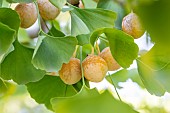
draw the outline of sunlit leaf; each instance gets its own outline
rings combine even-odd
[[[117,88],[122,88],[117,84],[120,82],[126,82],[126,80],[130,79],[134,82],[135,82],[140,86],[144,88],[144,86],[142,82],[138,73],[137,69],[128,70],[124,69],[121,70],[111,75],[109,75],[105,78],[112,84],[113,82],[114,84]]]
[[[51,101],[53,108],[56,113],[80,113],[78,112],[85,113],[138,113],[131,108],[131,107],[126,104],[119,101],[113,98],[113,96],[107,91],[103,92],[105,93],[100,94],[94,89],[91,90],[85,87],[82,88],[81,92],[74,96],[66,98],[53,98]]]
[[[116,13],[113,12],[108,10],[100,9],[81,9],[74,7],[74,9],[70,11],[71,17],[71,32],[73,35],[88,34],[90,30],[90,32],[91,32],[97,29],[97,28],[106,27],[111,27],[111,29],[114,25],[114,21],[116,20]]]
[[[61,67],[63,63],[65,63],[69,62],[69,61],[72,56],[74,51],[75,51],[75,47],[77,43],[77,42],[76,38],[71,36],[63,37],[51,37],[48,36],[44,37],[39,37],[39,42],[34,52],[34,54],[32,62],[34,65],[36,67],[42,70],[46,70],[48,72],[53,72],[58,71]]]
[[[51,98],[58,97],[62,97],[71,96],[77,93],[76,92],[76,91],[73,86],[67,85],[63,82],[62,82],[60,78],[56,76],[50,76],[46,75],[45,77],[44,75],[44,78],[37,82],[28,83],[27,86],[27,88],[32,98],[34,98],[37,102],[41,104],[45,104],[49,109],[53,109],[51,107],[50,100]]]
[[[67,0],[49,0],[50,2],[61,10],[64,5],[65,5],[66,1]]]
[[[160,96],[164,95],[165,91],[170,92],[169,81],[170,83],[170,78],[169,74],[170,72],[170,51],[165,45],[165,47],[161,45],[155,45],[149,52],[141,57],[137,60],[138,68],[139,73],[142,79],[145,86],[150,93],[153,94]]]
[[[124,33],[123,31],[112,28],[103,28],[99,29],[92,33],[91,38],[90,36],[90,41],[92,45],[94,45],[96,40],[99,38],[102,33],[106,33],[105,34],[108,40],[111,51],[112,54],[115,59],[119,64],[120,65],[124,68],[128,68],[133,62],[133,60],[137,58],[139,49],[138,48],[137,44],[134,43],[134,41],[133,37],[130,36]]]
[[[25,84],[29,82],[37,81],[39,80],[44,76],[45,72],[40,70],[37,70],[31,63],[33,53],[33,49],[26,48],[20,44],[16,41],[15,40],[14,45],[15,50],[8,54],[8,55],[0,65],[0,77],[1,77],[6,80],[8,80],[12,79],[19,84]]]
[[[97,3],[95,1],[91,0],[82,0],[84,4],[84,7],[87,8],[96,8],[97,7]]]

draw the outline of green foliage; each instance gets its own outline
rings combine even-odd
[[[111,10],[117,13],[117,18],[115,22],[115,26],[116,28],[121,29],[122,27],[122,20],[125,15],[125,11],[121,4],[113,0],[100,0],[97,6],[99,8],[101,8]]]
[[[97,28],[106,27],[110,27],[110,28],[114,26],[114,22],[116,18],[116,13],[113,12],[108,10],[100,9],[79,9],[75,7],[73,7],[74,9],[70,11],[71,17],[71,31],[72,35],[88,34],[90,30],[90,32],[91,32],[97,29]]]
[[[128,68],[133,62],[133,60],[137,58],[138,52],[138,46],[134,43],[134,39],[130,36],[119,30],[111,28],[103,28],[99,29],[94,32],[93,33],[90,38],[90,41],[92,45],[94,45],[96,40],[100,37],[100,35],[104,33],[106,36],[109,42],[110,49],[113,56],[118,63],[120,65],[124,68]]]
[[[37,46],[34,52],[33,58],[32,62],[34,66],[42,70],[46,70],[48,72],[59,71],[59,70],[64,62],[65,63],[69,62],[69,61],[72,56],[74,51],[75,51],[75,47],[77,43],[77,41],[75,37],[68,36],[66,37],[53,37],[48,36],[44,37],[39,37],[39,41]]]
[[[170,1],[168,0],[156,0],[158,1],[142,2],[136,7],[137,12],[141,19],[145,27],[150,35],[152,40],[157,43],[161,43],[163,45],[167,44],[168,46],[170,43],[170,34],[168,30],[169,29],[170,29],[170,14],[169,10],[170,10],[169,4],[170,6]]]
[[[49,0],[51,3],[60,9],[62,9],[66,2],[66,0]]]
[[[41,104],[45,104],[49,109],[53,109],[51,107],[50,100],[51,98],[58,97],[62,97],[71,96],[77,93],[76,92],[76,91],[73,86],[70,86],[63,83],[65,82],[62,82],[60,78],[55,76],[51,76],[45,75],[44,78],[37,82],[32,82],[27,84],[27,88],[32,98],[34,98],[37,102]]]
[[[7,2],[12,3],[30,3],[36,1],[34,0],[6,0]]]
[[[20,21],[19,18],[18,14],[14,11],[9,8],[0,8],[0,49],[1,47],[0,52],[0,56],[6,53],[7,51],[8,53],[8,51],[12,45],[13,40],[14,42],[15,36],[19,28]]]
[[[160,96],[165,95],[163,94],[167,91],[170,92],[169,84],[170,78],[169,74],[170,72],[170,50],[168,50],[166,46],[158,45],[156,44],[150,51],[138,59],[137,60],[138,66],[138,70],[141,77],[145,86],[151,94],[154,94]]]
[[[0,96],[9,91],[8,86],[8,80],[12,80],[18,84],[26,84],[28,90],[32,98],[34,98],[38,103],[47,105],[45,106],[51,110],[62,113],[108,113],[137,113],[128,105],[115,99],[107,90],[100,94],[94,89],[87,89],[84,83],[89,81],[83,79],[74,85],[67,85],[57,76],[50,76],[46,74],[57,73],[60,69],[63,63],[68,63],[71,57],[75,57],[80,59],[82,64],[83,59],[85,59],[87,55],[93,53],[93,46],[94,48],[94,55],[99,53],[96,42],[99,41],[98,45],[101,52],[105,47],[109,46],[113,57],[122,68],[129,68],[133,61],[137,59],[137,64],[138,72],[135,68],[131,70],[123,69],[105,78],[111,83],[114,83],[115,86],[119,88],[118,83],[123,82],[130,78],[135,82],[139,84],[142,88],[146,88],[150,93],[161,97],[166,92],[170,92],[169,82],[170,80],[170,52],[169,48],[170,40],[169,30],[170,22],[170,12],[169,14],[170,6],[170,2],[166,0],[134,0],[123,1],[115,0],[82,0],[86,8],[82,9],[67,3],[67,8],[63,7],[66,3],[66,0],[50,0],[50,2],[60,9],[65,15],[65,11],[69,11],[71,20],[67,24],[69,31],[65,31],[70,35],[65,35],[60,27],[61,23],[57,20],[55,20],[44,22],[49,24],[48,32],[45,33],[41,19],[38,16],[39,25],[40,29],[38,35],[38,41],[32,40],[27,32],[27,30],[19,28],[20,24],[20,19],[16,11],[9,8],[1,8],[8,6],[3,5],[1,0],[0,3]],[[125,15],[125,11],[128,11],[131,10],[138,14],[152,40],[155,44],[153,48],[138,58],[139,49],[133,38],[121,30],[122,19]],[[36,0],[6,0],[10,3],[23,3],[36,2]]]
[[[111,75],[109,75],[105,78],[112,84],[114,83],[114,85],[118,88],[122,88],[117,84],[120,82],[126,82],[127,79],[131,79],[134,83],[135,82],[143,88],[145,88],[142,82],[138,73],[137,69],[128,70],[124,69],[121,70]]]
[[[85,87],[83,87],[81,91],[81,92],[74,96],[66,98],[55,98],[51,100],[52,106],[56,113],[79,113],[81,110],[81,113],[114,113],[112,112],[116,113],[120,112],[121,113],[138,113],[135,111],[129,106],[128,105],[113,98],[111,94],[107,91],[103,92],[105,93],[99,94],[95,89],[91,89],[91,90]]]
[[[0,77],[1,77],[6,80],[8,80],[12,79],[19,84],[25,84],[29,82],[37,81],[39,80],[44,76],[45,72],[40,70],[37,70],[31,63],[33,53],[33,49],[30,49],[23,46],[17,41],[16,42],[15,40],[14,45],[15,50],[10,53],[4,60],[0,65]]]
[[[1,47],[0,52],[0,56],[7,52],[11,45],[14,39],[15,31],[7,26],[8,25],[5,25],[1,23],[0,24],[0,35],[1,33],[0,42],[0,49]],[[6,40],[7,39],[9,40]]]
[[[97,7],[97,3],[92,0],[82,0],[83,3],[85,8],[96,8]]]
[[[10,8],[0,8],[0,22],[6,25],[12,29],[13,29],[17,32],[19,28],[20,24],[20,20],[18,15],[17,12],[16,12]]]
[[[0,97],[4,95],[4,94],[7,90],[7,87],[2,79],[0,77]]]

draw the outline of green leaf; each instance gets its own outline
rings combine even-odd
[[[34,0],[6,0],[7,2],[12,3],[30,3],[36,1]]]
[[[28,83],[27,86],[27,88],[32,98],[34,98],[36,101],[37,102],[41,104],[44,104],[48,107],[46,108],[52,109],[52,107],[50,103],[50,99],[56,97],[62,97],[71,96],[75,94],[76,94],[76,90],[71,85],[67,85],[63,82],[62,81],[59,77],[55,76],[50,76],[46,75],[45,77],[44,75],[44,78],[37,82]]]
[[[71,12],[70,11],[71,17],[71,35],[76,36],[77,35],[84,34],[88,34],[90,31],[89,30],[82,20],[75,14]]]
[[[53,26],[52,27],[48,33],[49,35],[57,37],[64,37],[65,35],[65,34],[57,29]]]
[[[31,63],[33,53],[33,49],[26,48],[22,46],[19,42],[15,41],[14,44],[15,50],[8,54],[4,60],[0,65],[0,77],[4,78],[2,79],[8,80],[12,79],[19,84],[25,84],[29,82],[32,82],[40,80],[45,74],[45,72],[40,70],[37,70]]]
[[[170,1],[168,0],[152,0],[152,3],[151,1],[147,3],[148,2],[141,2],[136,8],[137,13],[140,17],[142,22],[143,22],[144,26],[149,34],[152,40],[157,43],[161,43],[163,45],[167,44],[168,46],[170,43],[170,34],[168,30],[170,29],[170,11],[169,13],[170,7]]]
[[[133,62],[133,60],[137,58],[139,49],[138,48],[137,44],[134,43],[134,38],[129,35],[125,34],[123,31],[112,28],[102,28],[100,29],[99,29],[93,32],[90,38],[90,41],[92,45],[94,45],[96,40],[99,38],[102,33],[106,33],[105,34],[109,42],[110,49],[113,56],[118,63],[120,65],[124,68],[128,68]]]
[[[8,25],[5,25],[0,22],[0,56],[7,52],[10,47],[11,46],[14,39],[14,37],[15,31],[7,26]]]
[[[12,29],[13,29],[17,32],[19,28],[20,24],[20,21],[19,16],[16,11],[15,11],[10,8],[0,8],[0,22],[1,22],[6,25],[8,26]]]
[[[81,45],[82,46],[86,44],[89,44],[90,42],[89,37],[90,39],[90,34],[83,34],[76,36],[76,37],[78,41],[78,45]]]
[[[49,0],[50,2],[61,10],[66,3],[66,0]]]
[[[86,44],[82,46],[82,60],[83,60],[88,56],[86,55],[91,54],[92,50],[92,48],[91,44]],[[80,51],[80,47],[78,47],[77,52],[77,53],[76,57],[80,59],[81,58]]]
[[[3,0],[0,0],[0,9],[2,6]]]
[[[71,34],[73,35],[88,34],[90,30],[90,32],[91,32],[98,28],[105,27],[111,27],[111,29],[114,25],[114,22],[116,18],[116,13],[113,12],[108,10],[100,9],[80,9],[75,7],[73,8],[75,9],[70,11],[71,17]]]
[[[36,48],[34,52],[33,58],[32,62],[34,66],[40,69],[45,70],[48,72],[53,72],[58,71],[61,67],[63,63],[68,63],[73,54],[74,53],[77,42],[76,38],[71,36],[63,37],[52,37],[46,36],[48,37],[39,37],[39,43]]]
[[[95,1],[91,0],[82,0],[84,4],[84,7],[87,8],[96,8],[97,7],[97,3]]]
[[[53,108],[56,113],[80,113],[78,112],[85,113],[121,113],[138,113],[131,108],[131,107],[126,104],[119,101],[113,98],[111,94],[107,91],[103,92],[105,93],[100,94],[94,89],[91,90],[85,87],[83,87],[82,91],[76,95],[71,97],[65,98],[53,98],[51,101]]]
[[[5,92],[6,94],[7,88],[7,87],[2,79],[0,77],[0,97],[4,95]]]
[[[137,58],[138,70],[140,75],[142,79],[144,84],[147,89],[151,94],[156,94],[154,95],[160,96],[164,95],[165,91],[170,92],[169,81],[170,83],[170,75],[169,77],[170,69],[170,51],[166,46],[158,45],[156,44],[150,51],[138,59]]]
[[[144,88],[144,86],[142,82],[138,73],[137,69],[125,70],[127,69],[123,69],[111,75],[106,76],[106,78],[111,84],[114,83],[114,85],[118,88],[122,88],[117,84],[120,82],[126,82],[126,80],[130,79],[134,82],[135,82],[143,88]]]
[[[100,0],[97,5],[98,8],[101,8],[111,10],[117,13],[117,20],[115,22],[115,26],[116,28],[121,29],[122,27],[122,20],[125,15],[125,11],[121,5],[117,2],[113,0]]]

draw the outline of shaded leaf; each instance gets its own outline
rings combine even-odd
[[[93,32],[90,38],[90,41],[92,45],[94,45],[96,41],[101,34],[104,33],[105,33],[106,36],[109,42],[109,47],[110,45],[111,52],[113,56],[118,63],[118,64],[124,68],[128,68],[133,62],[133,60],[137,58],[139,49],[137,45],[137,44],[134,43],[134,41],[133,37],[130,36],[123,32],[123,31],[112,28],[103,28],[99,29]]]
[[[6,0],[7,2],[12,3],[30,3],[36,1],[34,0]]]
[[[168,30],[170,29],[170,11],[169,13],[170,7],[170,1],[168,0],[154,0],[147,2],[145,0],[145,2],[141,0],[141,2],[136,8],[136,12],[139,16],[140,17],[142,22],[143,22],[144,26],[149,34],[150,34],[151,40],[157,43],[161,43],[163,45],[167,44],[168,46],[170,43],[170,34]]]
[[[89,38],[90,40],[90,34],[83,34],[76,36],[76,37],[78,41],[78,45],[84,46],[83,45],[91,43],[90,42]]]
[[[154,95],[160,96],[164,95],[165,91],[170,92],[169,81],[170,83],[170,75],[169,77],[170,69],[170,50],[168,50],[166,46],[158,45],[156,44],[150,51],[138,59],[137,58],[138,70],[140,75],[142,79],[144,84],[147,89],[151,94],[156,94]]]
[[[7,26],[8,25],[5,25],[0,22],[0,56],[7,52],[10,47],[11,46],[14,39],[14,37],[15,31]]]
[[[91,54],[92,50],[92,48],[91,44],[86,44],[82,46],[82,60],[83,60],[88,56],[86,55]],[[76,57],[80,59],[81,58],[80,55],[81,57],[80,52],[80,47],[78,47]]]
[[[63,37],[51,37],[47,36],[45,37],[39,37],[39,40],[36,49],[35,49],[32,62],[34,66],[42,70],[46,70],[48,72],[54,72],[58,71],[61,67],[63,63],[65,63],[69,62],[69,61],[72,56],[74,51],[75,51],[75,47],[77,43],[77,42],[76,38],[71,36]]]
[[[51,107],[50,100],[51,98],[58,97],[62,97],[71,96],[77,93],[76,92],[76,91],[73,86],[67,85],[63,82],[62,81],[59,77],[55,76],[50,76],[46,75],[45,77],[44,75],[44,78],[37,82],[28,83],[27,86],[27,88],[32,98],[34,98],[36,101],[37,102],[41,104],[44,104],[48,107],[46,108],[52,109]]]
[[[54,27],[54,24],[48,33],[50,35],[57,37],[64,37],[65,35],[65,34]]]
[[[122,20],[125,15],[125,12],[122,6],[117,2],[113,0],[100,0],[97,5],[98,8],[101,8],[111,10],[117,13],[117,20],[115,22],[115,27],[119,29],[123,28],[122,27]]]
[[[19,84],[25,84],[29,82],[37,81],[39,80],[44,76],[45,72],[40,70],[37,70],[31,63],[33,53],[33,49],[26,48],[22,46],[19,42],[15,41],[14,44],[15,50],[8,54],[4,60],[0,65],[0,77],[1,77],[6,80],[8,80],[12,79]]]
[[[0,77],[0,97],[4,95],[5,92],[6,94],[7,88],[7,87],[2,79]]]
[[[144,86],[142,82],[138,73],[137,69],[128,70],[124,69],[123,69],[119,71],[109,76],[110,75],[106,76],[106,78],[112,85],[112,81],[117,88],[122,88],[117,84],[120,82],[126,82],[126,80],[130,79],[134,82],[135,82],[140,86],[143,88],[144,88]]]
[[[126,104],[119,101],[113,98],[111,94],[107,91],[103,92],[105,93],[100,94],[94,89],[91,90],[85,87],[82,88],[81,92],[74,96],[66,98],[53,98],[51,101],[53,108],[56,113],[79,113],[81,110],[81,113],[116,113],[120,112],[121,113],[138,113],[131,108],[131,107]]]
[[[113,12],[108,10],[100,9],[81,9],[74,7],[74,9],[70,11],[71,17],[71,32],[73,35],[88,34],[90,30],[90,32],[91,32],[98,28],[105,27],[112,27],[114,26],[114,22],[116,18],[116,13]]]
[[[19,28],[20,24],[20,21],[19,16],[16,11],[15,11],[10,8],[0,8],[0,22],[1,22],[6,25],[8,26],[12,29],[13,29],[17,32]]]

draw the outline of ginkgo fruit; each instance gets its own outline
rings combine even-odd
[[[79,4],[79,0],[67,0],[67,2],[73,5],[75,5]]]
[[[53,20],[59,15],[60,11],[57,7],[56,7],[48,0],[37,0],[39,11],[42,18],[46,20]]]
[[[27,28],[31,26],[36,22],[38,15],[37,10],[36,12],[36,7],[34,3],[27,3],[29,4],[23,3],[18,4],[15,8],[15,10],[19,15],[21,22],[20,27],[25,28]]]
[[[82,63],[84,75],[84,77],[88,80],[92,82],[101,82],[104,78],[108,70],[107,64],[104,59],[99,56],[95,55],[88,55],[84,60]]]
[[[63,64],[61,70],[59,71],[59,75],[61,79],[64,83],[69,85],[77,83],[81,78],[82,76],[81,71],[80,60],[76,58],[71,58],[69,62],[70,63],[65,64],[65,63]]]
[[[122,30],[128,34],[132,36],[136,39],[141,37],[144,33],[145,31],[143,27],[139,18],[135,13],[132,12],[130,13],[126,16],[123,18],[122,25]]]
[[[102,50],[102,52],[98,55],[101,57],[105,60],[108,66],[108,70],[111,71],[112,71],[116,70],[120,68],[120,66],[116,61],[112,55],[109,47],[106,47],[106,48]]]
[[[78,7],[84,9],[84,5],[81,0],[79,2],[79,3]]]

